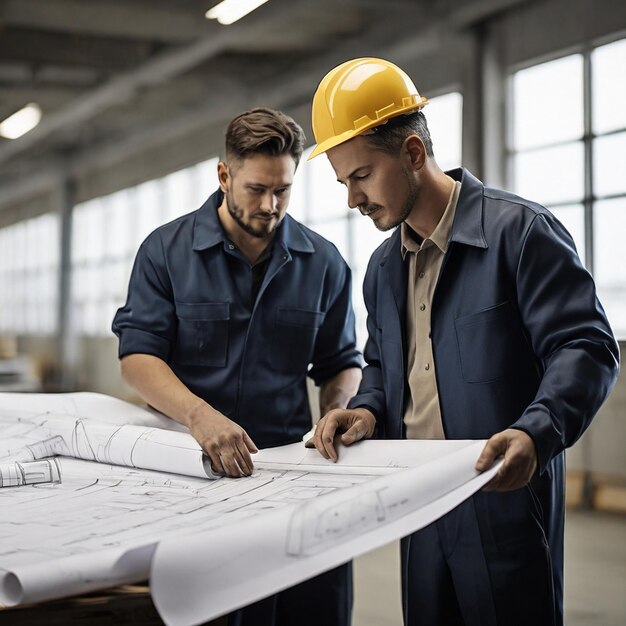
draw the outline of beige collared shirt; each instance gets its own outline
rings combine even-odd
[[[430,237],[420,242],[420,237],[414,233],[406,223],[401,224],[401,241],[403,258],[409,257],[406,324],[408,348],[407,353],[407,365],[409,393],[406,401],[404,417],[407,439],[445,439],[439,402],[431,338],[431,307],[435,288],[449,240],[461,186],[460,182],[456,181],[441,219]]]

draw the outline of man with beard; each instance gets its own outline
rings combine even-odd
[[[483,490],[434,523],[402,541],[404,618],[406,626],[476,626],[515,625],[556,626],[563,623],[562,604],[564,506],[564,450],[579,438],[610,391],[618,373],[619,351],[590,276],[581,263],[570,235],[546,208],[500,190],[487,188],[465,168],[444,172],[437,165],[422,107],[427,103],[401,68],[378,58],[352,59],[330,71],[320,83],[313,100],[313,129],[318,144],[311,156],[326,153],[339,181],[347,187],[349,205],[370,218],[379,230],[397,229],[372,255],[364,282],[368,332],[363,380],[348,409],[335,409],[321,419],[311,442],[325,458],[337,459],[336,433],[345,446],[374,435],[391,439],[488,439],[475,468],[484,472],[501,454],[505,461],[494,478]]]
[[[259,107],[233,118],[226,132],[225,159],[218,164],[219,189],[198,210],[158,228],[140,246],[131,277],[127,302],[116,314],[112,330],[118,335],[122,377],[152,406],[187,427],[209,457],[214,471],[231,477],[248,476],[253,472],[252,454],[259,448],[299,442],[312,425],[306,386],[307,374],[320,388],[320,414],[346,405],[360,381],[360,356],[355,347],[354,315],[351,304],[351,275],[347,265],[333,245],[286,214],[293,177],[304,147],[304,132],[291,118],[277,111]],[[349,563],[230,615],[230,626],[311,624],[349,625],[352,599],[351,572]]]

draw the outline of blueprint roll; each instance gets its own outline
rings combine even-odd
[[[219,478],[211,469],[210,465],[200,446],[189,433],[167,430],[159,428],[137,425],[118,425],[88,418],[71,419],[54,415],[41,418],[37,425],[37,430],[41,435],[41,440],[26,447],[17,453],[17,460],[24,461],[56,456],[66,456],[84,460],[210,479]]]
[[[61,470],[57,459],[44,459],[46,460],[20,462],[20,461],[0,463],[0,487],[11,487],[49,483],[61,483]]]

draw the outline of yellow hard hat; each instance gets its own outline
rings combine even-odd
[[[343,63],[333,69],[322,79],[313,97],[312,110],[312,126],[317,145],[310,155],[310,159],[384,122],[392,117],[418,110],[427,104],[427,99],[420,96],[412,81],[405,72],[392,63],[379,58],[358,58]]]

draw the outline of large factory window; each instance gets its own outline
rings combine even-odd
[[[599,294],[616,333],[621,338],[626,338],[626,251],[622,241],[622,233],[626,232],[626,179],[624,175],[624,155],[626,151],[626,110],[621,104],[626,98],[626,83],[619,79],[626,64],[626,39],[618,41],[522,69],[512,75],[512,120],[510,148],[511,176],[514,190],[521,195],[541,203],[550,209],[571,233],[581,258],[595,278]]]

